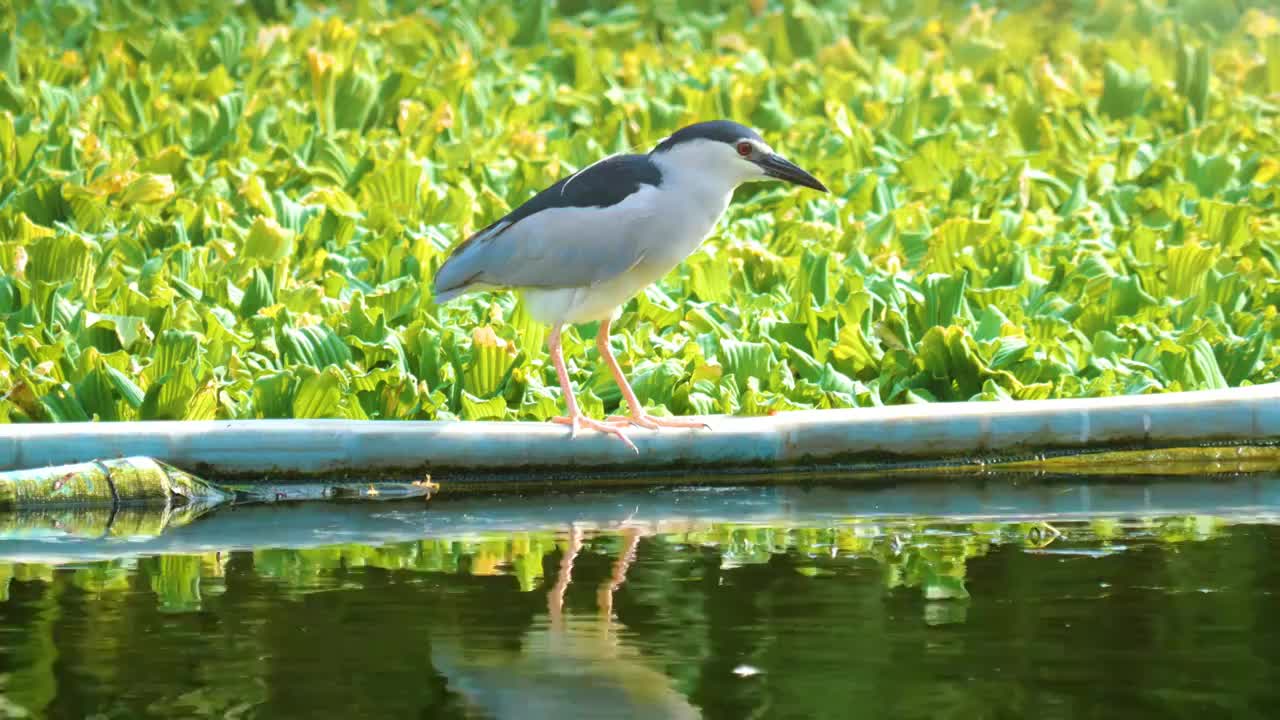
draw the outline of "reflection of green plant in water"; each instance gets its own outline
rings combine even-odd
[[[508,536],[477,539],[425,539],[420,541],[377,546],[350,544],[294,550],[268,549],[254,551],[254,565],[259,576],[276,578],[300,589],[311,589],[325,584],[325,579],[337,571],[362,567],[423,572],[463,573],[474,575],[500,575],[512,572],[524,591],[534,590],[542,576],[543,557],[555,547],[555,534],[545,533],[518,533]]]
[[[11,566],[13,580],[22,582],[41,581],[47,583],[52,583],[54,576],[55,568],[51,566],[39,563],[13,563]]]
[[[523,533],[512,539],[512,570],[519,582],[521,591],[533,591],[543,576],[543,559],[555,547],[554,539],[540,534]]]
[[[1156,536],[1163,542],[1173,542],[1202,541],[1211,539],[1219,533],[1223,523],[1222,519],[1209,516],[1197,515],[1192,516],[1165,518],[1154,521],[1151,526]]]
[[[865,717],[1031,715],[1041,698],[1026,690],[1030,674],[1068,631],[1084,645],[1116,632],[1115,625],[1082,623],[1065,630],[1040,602],[1089,616],[1081,598],[1137,620],[1136,653],[1151,653],[1148,678],[1196,655],[1204,634],[1266,626],[1265,563],[1275,531],[1232,528],[1233,519],[1208,516],[945,523],[926,518],[852,518],[778,525],[692,522],[647,527],[608,614],[599,612],[600,592],[631,537],[619,529],[585,530],[563,612],[582,663],[595,663],[606,678],[620,659],[664,674],[683,697],[728,717],[749,717],[751,708],[789,708],[796,717],[829,717],[856,701]],[[317,667],[346,674],[352,707],[412,687],[438,700],[455,679],[435,657],[451,639],[473,660],[502,660],[488,677],[500,687],[519,669],[532,681],[571,646],[550,644],[548,599],[566,534],[540,531],[435,538],[376,546],[357,545],[117,560],[57,568],[36,564],[0,564],[0,579],[12,578],[0,615],[20,629],[1,647],[12,670],[3,693],[36,716],[61,714],[69,681],[83,688],[144,687],[141,704],[98,707],[105,716],[233,716],[245,708],[267,717],[278,703],[306,702],[280,690]],[[1234,668],[1228,685],[1248,691],[1265,683],[1265,635],[1215,650],[1213,665]],[[884,685],[887,666],[903,688],[931,682],[932,695],[882,701],[866,693]],[[954,671],[956,657],[1007,661],[1004,676]],[[193,627],[217,636],[216,647],[190,647]],[[360,635],[343,653],[330,653],[333,641],[359,627]],[[759,676],[722,681],[739,663],[759,669]],[[410,678],[376,662],[380,656],[414,668]],[[981,632],[1006,643],[977,649],[969,639]],[[967,622],[963,632],[936,633],[929,626]],[[156,611],[196,611],[201,615],[158,619]],[[815,667],[838,667],[840,682],[834,683]],[[633,675],[645,682],[665,682],[659,675]],[[225,573],[228,593],[214,595]]]
[[[1119,518],[1096,518],[1088,521],[1088,526],[1093,535],[1100,540],[1104,540],[1108,541],[1121,537],[1123,533]]]
[[[718,526],[708,531],[679,535],[682,541],[703,545],[714,545],[720,553],[722,567],[766,562],[774,555],[792,552],[800,558],[797,571],[815,577],[826,573],[812,561],[836,557],[873,559],[884,567],[886,587],[923,587],[928,597],[963,597],[964,562],[968,558],[984,553],[990,539],[971,531],[939,536],[924,535],[929,524],[922,522],[888,526],[865,520],[855,520],[839,527],[816,528],[782,528]]]
[[[452,573],[458,571],[458,562],[460,554],[456,543],[448,540],[429,539],[418,542],[418,557],[419,561],[416,568],[423,571],[428,571]]]
[[[936,545],[909,545],[896,551],[883,545],[878,548],[878,558],[884,565],[886,587],[890,589],[900,587],[921,589],[927,599],[961,599],[969,596],[964,584],[966,566],[964,561],[971,556],[968,540],[950,540]]]
[[[13,582],[40,582],[47,590],[35,603],[35,611],[24,628],[24,633],[6,650],[7,660],[12,672],[8,679],[7,697],[19,707],[36,712],[47,706],[57,693],[54,669],[59,657],[59,648],[54,639],[54,628],[62,616],[60,600],[64,589],[54,581],[55,573],[52,567],[36,564],[17,563],[10,566]]]
[[[1064,524],[1066,531],[1042,520],[1007,523],[987,521],[941,525],[927,519],[848,519],[829,527],[776,527],[715,522],[696,529],[650,535],[649,540],[677,553],[699,548],[715,552],[722,570],[768,562],[777,555],[789,555],[799,573],[812,576],[830,575],[832,563],[860,559],[871,560],[882,569],[884,589],[919,588],[926,599],[961,599],[969,595],[964,583],[967,560],[984,555],[999,545],[1034,550],[1066,541],[1106,548],[1121,541],[1142,540],[1170,543],[1203,541],[1214,538],[1228,522],[1212,516],[1180,516],[1133,520],[1098,518]],[[260,577],[277,579],[287,587],[306,592],[337,586],[336,574],[361,567],[418,572],[476,575],[512,575],[523,593],[538,589],[543,583],[547,554],[565,551],[561,534],[543,531],[455,539],[437,538],[378,546],[347,544],[305,549],[265,549],[252,552],[254,572]],[[228,554],[208,553],[201,555],[168,555],[137,560],[137,570],[146,576],[162,608],[176,611],[200,609],[205,594],[221,585],[206,582],[222,575]],[[133,560],[93,562],[66,572],[71,585],[99,596],[128,589]],[[54,567],[40,564],[0,563],[0,602],[7,598],[9,582],[54,582]],[[613,531],[597,531],[587,547],[608,556],[620,547]]]
[[[716,546],[720,554],[722,567],[731,567],[735,565],[767,562],[772,555],[783,551],[791,545],[787,532],[765,527],[744,527],[722,526],[706,537],[700,539],[700,544]]]
[[[146,575],[162,609],[173,611],[198,610],[201,606],[200,583],[203,567],[202,557],[195,555],[164,555],[162,556],[145,558],[138,563],[139,570]]]
[[[129,577],[136,564],[130,560],[116,560],[91,564],[72,573],[70,581],[74,586],[87,593],[100,596],[106,593],[125,591],[129,586]]]

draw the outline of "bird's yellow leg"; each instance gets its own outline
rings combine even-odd
[[[561,348],[561,326],[557,325],[552,328],[548,341],[548,349],[553,361],[566,403],[568,416],[552,418],[553,423],[570,425],[572,437],[576,437],[579,429],[584,427],[616,436],[633,451],[638,453],[638,449],[623,431],[621,424],[595,420],[584,416],[579,408],[570,383]]]
[[[610,320],[606,319],[600,325],[596,340],[599,352],[606,362],[627,403],[630,413],[629,417],[609,417],[610,421],[619,420],[650,429],[656,429],[662,427],[711,429],[704,421],[682,418],[654,416],[646,413],[622,371],[611,349],[610,342]]]

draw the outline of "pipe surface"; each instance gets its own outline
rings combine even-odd
[[[421,475],[462,479],[518,474],[527,479],[570,473],[637,474],[693,470],[740,471],[846,466],[880,467],[988,457],[1007,458],[1062,451],[1180,447],[1226,443],[1252,445],[1280,442],[1280,383],[1223,390],[1063,400],[950,403],[793,412],[757,417],[708,416],[711,430],[632,430],[638,456],[614,438],[585,431],[571,441],[568,428],[548,423],[433,421],[264,420],[30,424],[0,426],[0,471],[144,455],[207,477]]]

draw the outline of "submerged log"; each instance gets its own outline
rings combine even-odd
[[[343,501],[380,501],[416,498],[429,499],[440,487],[428,478],[411,482],[305,483],[253,483],[237,485],[215,484],[148,457],[124,458],[5,472],[0,472],[0,511],[61,509],[74,527],[83,524],[78,518],[90,518],[88,525],[101,524],[101,528],[88,531],[90,535],[102,535],[113,521],[114,514],[136,506],[158,506],[167,509],[161,525],[168,526],[168,512],[183,508],[204,510],[228,503],[247,503],[320,500]]]
[[[232,500],[234,495],[209,482],[148,457],[127,457],[108,460],[38,468],[0,473],[0,510],[5,510],[68,506],[113,506],[139,504],[217,505]]]

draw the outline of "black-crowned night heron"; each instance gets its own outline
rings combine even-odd
[[[570,425],[574,437],[581,426],[611,434],[636,449],[622,429],[630,424],[652,429],[663,427],[706,427],[704,422],[646,414],[610,349],[610,325],[615,311],[638,291],[659,279],[701,245],[727,207],[735,188],[744,182],[777,179],[827,192],[824,184],[774,151],[754,130],[734,122],[723,120],[689,125],[663,140],[650,153],[609,156],[561,180],[458,245],[436,273],[434,283],[436,301],[441,304],[470,291],[513,288],[522,292],[532,319],[552,325],[547,345],[564,394],[568,414],[553,421]],[[630,417],[595,420],[582,415],[572,391],[561,350],[561,329],[566,323],[600,322],[596,343],[628,405]]]

